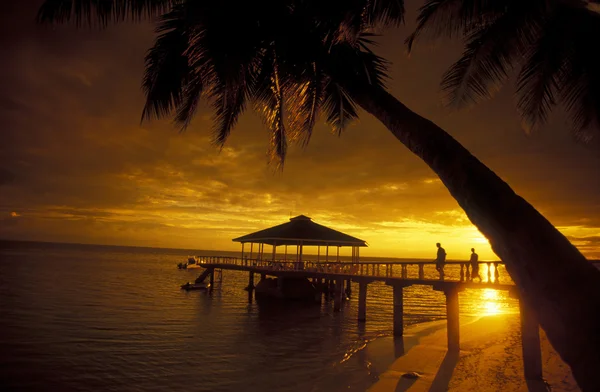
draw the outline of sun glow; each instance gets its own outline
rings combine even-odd
[[[498,291],[493,289],[483,289],[482,292],[482,298],[481,300],[483,305],[482,310],[482,314],[487,316],[492,315],[496,315],[502,313],[502,310],[499,303],[500,297]]]

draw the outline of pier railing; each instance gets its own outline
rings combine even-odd
[[[451,260],[444,263],[444,268],[439,271],[435,269],[436,263],[432,261],[413,260],[403,261],[362,261],[357,263],[349,262],[332,262],[312,261],[266,260],[262,259],[216,256],[196,256],[197,264],[228,265],[247,267],[254,267],[274,271],[302,271],[335,274],[343,274],[361,276],[384,277],[391,277],[407,279],[449,279],[457,281],[472,281],[472,274],[471,263],[467,261],[457,261]],[[504,264],[500,261],[480,261],[479,276],[481,281],[497,283],[500,279],[500,274],[497,266]],[[510,280],[507,274],[506,279]]]

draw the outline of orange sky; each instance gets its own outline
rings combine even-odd
[[[253,113],[243,117],[224,150],[220,152],[210,144],[211,128],[210,111],[202,110],[186,133],[180,134],[168,121],[139,124],[143,99],[140,86],[145,51],[153,40],[151,24],[123,25],[100,32],[61,27],[54,29],[35,26],[32,21],[39,1],[12,2],[2,18],[0,117],[0,238],[127,245],[238,250],[231,238],[283,222],[291,215],[306,214],[318,222],[367,240],[370,245],[361,256],[435,257],[435,242],[442,242],[451,258],[466,258],[473,245],[484,259],[494,258],[488,245],[428,167],[410,153],[374,119],[365,114],[338,139],[321,124],[307,149],[292,147],[282,174],[267,165],[267,132]],[[384,35],[379,52],[393,61],[390,91],[412,109],[440,124],[552,221],[589,257],[600,258],[600,155],[597,148],[576,144],[565,130],[569,127],[559,113],[543,131],[528,137],[521,128],[510,86],[492,100],[466,111],[452,112],[442,107],[438,85],[442,73],[461,52],[458,44],[421,45],[408,59],[402,42],[413,23]],[[415,18],[414,8],[409,7],[407,21]]]

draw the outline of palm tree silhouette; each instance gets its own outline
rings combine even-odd
[[[457,35],[465,40],[465,48],[462,56],[445,74],[441,83],[450,105],[459,108],[490,97],[502,84],[506,83],[512,70],[518,70],[517,87],[517,104],[526,126],[533,129],[544,123],[552,109],[559,104],[565,107],[571,118],[572,130],[577,138],[585,141],[598,140],[600,123],[600,52],[590,49],[595,44],[592,40],[600,36],[600,15],[597,1],[569,0],[531,0],[525,1],[509,0],[476,1],[456,0],[427,0],[420,10],[416,31],[407,39],[409,50],[422,35],[428,38]],[[513,278],[519,279],[519,285],[526,300],[537,309],[538,317],[552,344],[571,367],[578,384],[584,389],[600,390],[600,384],[593,370],[600,362],[600,338],[594,330],[598,331],[598,315],[586,306],[598,306],[598,294],[592,287],[598,273],[593,270],[594,278],[585,284],[579,284],[580,277],[569,270],[571,261],[566,244],[558,243],[554,246],[543,242],[542,225],[537,226],[532,219],[529,234],[524,236],[520,246],[547,249],[544,254],[553,249],[559,252],[555,257],[530,259],[530,270],[517,272],[511,262],[507,267]],[[563,290],[554,292],[556,280],[561,280]],[[555,320],[571,318],[569,327]],[[536,290],[534,280],[539,284],[547,284],[546,289]],[[595,298],[588,304],[587,296]],[[531,244],[525,246],[527,236]]]
[[[537,311],[539,321],[555,348],[571,367],[580,386],[592,390],[600,388],[600,384],[589,369],[600,368],[600,318],[596,314],[600,306],[600,272],[549,222],[496,175],[440,127],[410,110],[385,90],[386,61],[373,52],[369,33],[374,27],[401,23],[404,16],[403,2],[399,0],[264,0],[260,1],[142,0],[99,1],[95,0],[46,0],[38,15],[39,22],[67,22],[105,25],[110,21],[120,21],[159,16],[156,42],[147,55],[143,84],[147,99],[143,112],[144,119],[171,116],[184,129],[193,117],[200,98],[209,99],[215,114],[215,143],[221,147],[248,104],[261,113],[271,134],[270,151],[272,159],[279,165],[283,165],[288,139],[307,144],[320,111],[335,132],[341,132],[348,123],[357,118],[357,105],[380,120],[398,140],[424,161],[436,173],[471,220],[488,239],[495,253],[504,261],[526,304]],[[454,73],[470,76],[466,98],[476,92],[484,96],[488,86],[480,83],[486,73],[498,72],[483,55],[468,57],[479,72],[463,72],[455,66],[447,78],[447,84],[453,88]],[[444,3],[495,4],[500,19],[505,1],[430,0],[429,7]],[[539,109],[531,118],[540,119],[539,107],[549,110],[548,95],[528,95]],[[522,85],[535,84],[541,72],[534,69],[524,74]],[[430,23],[439,23],[422,15],[416,38]],[[459,18],[450,20],[445,31],[471,23],[464,22]],[[599,106],[585,105],[585,116],[597,116]],[[573,92],[583,90],[567,80],[562,85]],[[475,48],[486,41],[481,39],[470,43]],[[552,63],[542,58],[538,64]]]

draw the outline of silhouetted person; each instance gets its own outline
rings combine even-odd
[[[475,279],[475,277],[479,278],[479,279],[481,283],[482,279],[479,273],[479,269],[478,254],[476,253],[474,248],[470,248],[472,253],[470,258],[471,270],[471,280]]]
[[[435,261],[436,263],[436,270],[441,273],[440,274],[440,279],[443,279],[443,270],[446,260],[446,253],[444,249],[445,248],[442,248],[440,243],[436,243],[437,249],[438,247],[437,253],[437,257]]]

